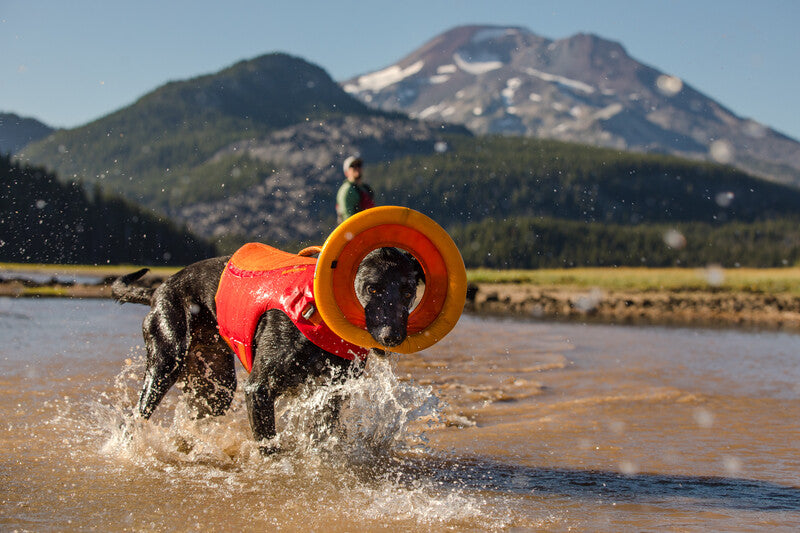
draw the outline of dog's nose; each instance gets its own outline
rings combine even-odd
[[[397,346],[403,342],[405,335],[395,331],[389,326],[384,326],[378,331],[377,340],[383,345],[389,347]]]

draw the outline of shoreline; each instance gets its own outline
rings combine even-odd
[[[689,327],[718,327],[795,332],[800,333],[800,297],[792,295],[720,290],[645,290],[641,291],[597,289],[584,289],[518,284],[480,283],[473,298],[468,300],[465,310],[477,314],[534,318],[539,320],[576,321],[612,324],[680,326]]]
[[[800,332],[800,296],[785,294],[707,289],[615,290],[594,288],[590,289],[528,283],[482,283],[470,283],[465,310],[469,314],[556,321],[640,325],[661,325],[695,327],[716,327],[775,331]],[[110,284],[116,276],[108,276],[95,283],[84,283],[52,279],[42,282],[21,278],[0,278],[0,296],[23,297],[111,298]],[[140,283],[156,287],[166,276],[149,272]]]

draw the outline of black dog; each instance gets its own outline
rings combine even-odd
[[[120,303],[131,302],[151,305],[151,310],[143,321],[143,333],[147,352],[146,371],[137,410],[144,419],[149,418],[166,393],[176,382],[180,384],[197,417],[221,415],[230,407],[236,386],[235,356],[218,332],[215,297],[219,281],[229,257],[218,257],[194,263],[179,271],[154,290],[129,285],[146,274],[147,268],[119,278],[112,285],[112,295]],[[260,317],[253,343],[253,367],[245,386],[245,396],[251,428],[256,441],[276,437],[274,404],[277,397],[291,392],[311,378],[344,379],[362,374],[363,362],[358,358],[348,360],[323,350],[308,340],[281,310],[270,310]],[[358,269],[355,281],[356,294],[364,309],[367,330],[376,341],[387,348],[398,345],[406,339],[408,315],[420,282],[425,283],[422,268],[413,256],[394,248],[381,248],[368,254]],[[335,419],[338,413],[338,402],[330,406],[330,418]],[[272,450],[269,442],[261,448],[265,453]]]

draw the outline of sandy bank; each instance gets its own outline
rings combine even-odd
[[[800,297],[790,295],[706,290],[615,291],[596,289],[574,289],[556,286],[547,287],[530,284],[500,283],[479,283],[470,285],[466,310],[472,313],[542,319],[623,323],[752,328],[800,332]],[[0,296],[23,297],[51,297],[110,298],[110,285],[113,275],[96,283],[83,283],[61,282],[55,279],[39,282],[16,278],[0,278]],[[142,281],[157,286],[164,278],[149,273]]]

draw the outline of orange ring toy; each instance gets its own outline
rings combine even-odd
[[[332,331],[348,342],[368,348],[378,348],[400,353],[413,353],[433,345],[451,331],[462,313],[466,298],[466,273],[462,257],[455,244],[445,230],[430,218],[412,209],[396,206],[380,206],[363,211],[347,219],[334,230],[325,242],[320,252],[314,276],[314,291],[316,306],[322,318]],[[363,309],[356,296],[354,281],[360,263],[368,253],[382,247],[397,247],[410,253],[421,263],[425,276],[425,289],[421,301],[409,315],[407,339],[399,345],[391,348],[380,345],[366,330]]]

